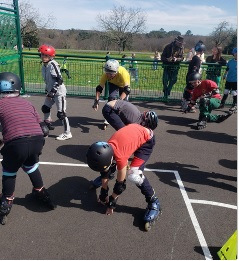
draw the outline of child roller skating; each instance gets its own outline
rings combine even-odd
[[[96,94],[93,106],[91,107],[96,111],[97,111],[99,107],[99,102],[100,96],[104,89],[106,84],[108,84],[109,92],[108,102],[109,101],[111,101],[119,99],[119,98],[123,100],[128,100],[129,99],[130,89],[130,75],[128,71],[122,66],[120,66],[118,61],[114,59],[110,59],[108,60],[107,60],[104,66],[104,72],[102,76],[101,77],[99,85],[96,88]],[[103,124],[103,130],[106,130],[109,125],[108,121],[106,119]]]
[[[14,74],[9,72],[0,73],[0,91],[1,95],[0,104],[0,122],[2,126],[3,142],[3,147],[1,148],[1,152],[3,159],[1,163],[3,171],[2,176],[2,193],[0,197],[0,223],[5,226],[7,218],[13,206],[15,186],[17,173],[20,167],[29,177],[33,187],[32,195],[45,204],[49,208],[54,210],[55,206],[51,200],[49,194],[43,184],[42,177],[38,167],[39,165],[39,156],[41,153],[45,142],[44,137],[48,136],[49,130],[45,122],[41,122],[40,116],[33,105],[28,101],[20,97],[21,83],[20,78]]]
[[[211,114],[213,109],[217,109],[220,107],[221,101],[221,96],[218,87],[216,83],[210,80],[201,80],[201,75],[198,73],[192,73],[188,78],[189,82],[193,85],[194,89],[190,102],[184,112],[186,113],[190,111],[191,109],[195,104],[197,99],[199,99],[199,109],[200,113],[199,116],[199,120],[197,124],[197,129],[200,130],[206,128],[207,124],[207,122],[215,122],[220,123],[224,121],[229,117],[232,115],[232,110],[227,113],[222,115],[215,114]]]
[[[102,110],[102,113],[104,117],[107,121],[116,131],[131,123],[136,123],[141,125],[144,126],[146,120],[145,115],[149,115],[146,111],[142,113],[139,110],[134,104],[125,100],[117,99],[119,100],[114,100],[107,102],[104,106]],[[95,180],[90,182],[90,189],[97,188],[101,186],[101,176],[100,176],[95,179]],[[110,175],[108,179],[113,179],[114,175]],[[129,164],[128,166],[127,164],[127,171],[130,167]]]
[[[159,201],[155,194],[154,190],[150,184],[147,178],[143,173],[145,163],[149,158],[153,150],[155,142],[155,137],[153,131],[158,126],[158,118],[155,112],[151,111],[146,112],[144,126],[137,124],[130,124],[116,131],[107,142],[94,142],[89,148],[86,155],[88,165],[92,170],[100,172],[102,185],[98,201],[107,206],[106,215],[112,215],[115,208],[119,197],[126,188],[126,178],[137,186],[145,197],[148,207],[145,215],[143,219],[145,223],[145,228],[147,232],[150,229],[152,225],[157,218],[160,211]],[[113,161],[113,160],[115,160],[117,168],[117,178],[113,189],[113,193],[108,197],[109,187],[108,188],[109,175]],[[130,165],[130,169],[127,171],[128,160],[133,153],[134,157]]]

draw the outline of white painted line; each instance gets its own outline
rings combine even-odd
[[[213,205],[221,207],[229,208],[237,210],[237,206],[229,204],[222,203],[218,202],[211,201],[201,200],[190,199],[190,202],[193,203],[200,204]]]
[[[191,204],[184,186],[179,174],[178,171],[174,171],[175,176],[178,183],[179,187],[180,190],[184,200],[190,216],[195,230],[199,241],[201,246],[206,260],[211,260],[213,259],[210,252],[203,234],[196,216]]]
[[[206,260],[213,260],[207,244],[197,219],[191,203],[195,203],[208,204],[227,207],[233,208],[236,207],[228,204],[202,200],[190,200],[188,196],[182,181],[178,172],[178,171],[169,170],[155,169],[150,169],[146,168],[143,170],[147,171],[151,171],[166,173],[174,173],[176,179],[181,193],[188,211],[195,230],[202,249]],[[63,163],[49,162],[39,162],[39,164],[48,165],[70,166],[83,167],[88,167],[88,165],[86,164]]]
[[[84,167],[88,167],[88,165],[86,164],[81,164],[67,163],[63,163],[49,162],[39,162],[39,164],[46,165],[54,165],[65,166],[69,166]]]

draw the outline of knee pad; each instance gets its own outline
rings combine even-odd
[[[57,114],[58,119],[63,120],[64,120],[66,116],[65,112],[62,112],[58,111]]]
[[[143,174],[143,172],[137,167],[132,167],[127,171],[128,179],[128,180],[137,185],[137,186],[141,186],[144,181],[145,177]]]
[[[102,113],[105,118],[105,115],[109,115],[112,111],[112,107],[109,105],[107,104],[106,103],[102,109]]]
[[[39,163],[36,163],[32,166],[27,166],[23,165],[22,168],[25,173],[30,174],[37,170],[39,166]]]
[[[49,113],[50,111],[50,107],[49,107],[45,105],[43,105],[42,108],[41,108],[43,113]]]

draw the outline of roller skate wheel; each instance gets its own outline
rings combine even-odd
[[[108,125],[104,124],[103,129],[104,130],[106,130]]]
[[[0,221],[1,225],[5,225],[7,221],[7,216],[2,216]]]
[[[146,222],[145,225],[145,229],[146,231],[150,231],[152,226],[150,222]]]

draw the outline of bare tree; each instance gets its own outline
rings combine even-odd
[[[132,41],[132,37],[136,34],[141,33],[145,30],[146,17],[144,13],[138,8],[131,8],[127,9],[126,7],[122,6],[115,7],[110,12],[109,14],[103,15],[98,15],[97,18],[98,23],[101,29],[107,33],[109,38],[118,45],[119,51],[124,51],[130,41]]]
[[[29,41],[33,41],[32,42],[31,44],[39,44],[35,42],[37,42],[39,30],[43,28],[49,28],[53,26],[54,26],[54,17],[50,15],[49,16],[45,18],[41,17],[37,9],[35,9],[32,5],[29,0],[25,0],[20,2],[19,7],[20,22],[21,28],[21,33],[23,40],[24,45],[27,45]]]
[[[235,30],[234,31],[232,27],[229,27],[229,23],[225,21],[223,21],[218,25],[210,35],[212,41],[215,45],[216,46],[222,45],[223,43],[227,43],[231,38]]]

